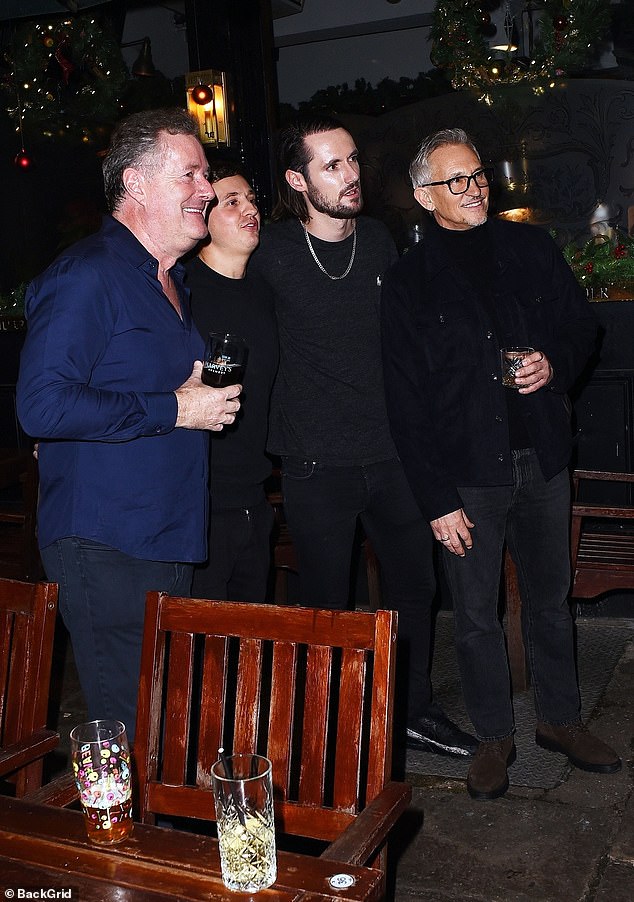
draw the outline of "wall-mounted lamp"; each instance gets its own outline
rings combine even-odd
[[[157,71],[152,60],[151,49],[151,42],[149,36],[142,39],[121,44],[121,48],[136,46],[141,46],[141,50],[137,58],[131,68],[131,74],[136,77],[155,77]]]
[[[214,146],[229,146],[230,142],[226,80],[225,73],[219,70],[209,70],[191,72],[186,75],[187,105],[188,110],[196,119],[199,126],[200,138],[203,144]]]

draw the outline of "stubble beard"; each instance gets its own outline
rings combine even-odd
[[[317,212],[331,217],[335,219],[355,219],[359,214],[363,206],[363,199],[359,185],[359,197],[355,206],[346,205],[340,202],[333,203],[326,198],[312,183],[308,181],[306,194],[308,199],[313,207]],[[347,186],[345,191],[357,186],[358,182]]]

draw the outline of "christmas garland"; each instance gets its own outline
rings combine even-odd
[[[585,287],[608,287],[629,288],[634,287],[634,238],[619,230],[614,230],[613,238],[607,235],[596,235],[580,248],[572,242],[563,248],[563,253],[579,282]]]
[[[88,127],[97,122],[114,122],[120,113],[120,98],[129,77],[118,42],[109,24],[89,15],[80,15],[72,18],[57,19],[47,22],[40,20],[29,21],[17,28],[5,58],[11,72],[0,84],[10,99],[9,115],[23,126],[40,128],[44,134],[60,136],[78,130],[88,135]]]
[[[531,19],[536,35],[530,54],[522,55],[521,49],[497,51],[490,48],[487,38],[494,35],[497,29],[492,25],[490,12],[500,6],[500,0],[442,0],[436,4],[431,35],[432,43],[431,62],[439,68],[447,70],[455,89],[473,88],[479,91],[480,99],[491,100],[491,89],[501,85],[543,80],[577,71],[588,63],[604,36],[610,21],[610,0],[543,0],[539,3],[526,3],[513,17],[512,10],[518,5],[505,2],[506,16],[505,23],[516,32]]]

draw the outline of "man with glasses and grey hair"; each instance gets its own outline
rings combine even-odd
[[[572,449],[568,392],[589,358],[596,338],[596,322],[586,298],[552,239],[539,227],[488,219],[490,169],[484,167],[474,144],[461,128],[442,130],[424,140],[410,168],[415,199],[428,213],[424,239],[388,272],[382,290],[382,334],[385,384],[391,430],[411,488],[438,541],[454,607],[456,645],[466,705],[481,744],[468,772],[467,789],[474,799],[495,799],[508,789],[507,767],[514,759],[514,723],[507,655],[498,606],[503,549],[506,542],[517,567],[523,606],[523,619],[537,714],[536,743],[567,756],[573,765],[592,772],[613,773],[622,767],[617,753],[587,731],[582,722],[574,656],[573,624],[567,597],[570,585],[569,540],[569,460]],[[524,349],[508,388],[502,378],[501,353],[502,348]]]

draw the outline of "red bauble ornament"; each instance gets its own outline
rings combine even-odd
[[[212,86],[201,83],[195,86],[192,90],[192,98],[194,102],[200,105],[205,105],[211,102],[214,96]]]
[[[21,150],[14,159],[14,164],[19,170],[26,171],[32,168],[34,164],[34,162],[31,156],[23,150]]]
[[[556,31],[562,31],[566,29],[568,25],[568,18],[564,16],[557,16],[553,21],[554,27]]]

